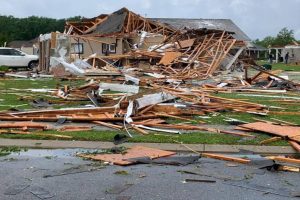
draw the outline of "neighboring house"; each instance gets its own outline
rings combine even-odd
[[[282,52],[285,47],[283,46],[277,45],[273,45],[275,46],[269,46],[268,49],[268,54],[273,56],[273,59],[275,63],[283,62],[283,58],[282,54],[283,56]]]
[[[289,52],[289,63],[291,63],[299,65],[300,63],[300,45],[298,44],[293,44],[285,46],[282,50],[281,56],[284,58],[285,58],[286,53]]]
[[[268,49],[262,46],[252,43],[251,43],[246,50],[247,54],[252,58],[256,60],[263,59],[267,59],[268,57]]]
[[[8,47],[17,49],[22,51],[27,54],[32,55],[37,55],[38,53],[38,38],[36,38],[29,41],[25,41],[19,40],[13,41],[8,44]]]
[[[289,52],[289,63],[293,63],[298,64],[300,63],[300,45],[296,42],[294,42],[285,46],[271,46],[268,48],[269,54],[276,56],[274,57],[275,63],[284,62],[284,59],[287,52]]]

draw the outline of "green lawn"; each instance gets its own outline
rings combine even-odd
[[[285,63],[275,63],[271,64],[272,66],[272,70],[277,70],[292,71],[300,71],[300,65],[294,65],[290,64],[286,65]],[[269,64],[269,62],[267,61],[257,61],[257,64],[261,65],[265,64]]]
[[[43,93],[33,93],[25,89],[55,89],[64,85],[68,85],[73,86],[79,85],[83,83],[83,81],[62,81],[54,79],[0,79],[0,111],[7,110],[12,108],[23,109],[31,109],[32,107],[30,106],[28,101],[23,101],[19,99],[28,97],[35,99],[43,98],[48,99],[56,99],[52,97],[51,98],[51,94]],[[58,105],[54,108],[59,108],[62,107]]]
[[[285,102],[281,102],[279,101],[284,99],[282,98],[274,98],[260,97],[242,96],[236,93],[232,93],[228,94],[220,94],[216,95],[219,96],[227,98],[238,99],[242,99],[251,102],[269,106],[278,107],[283,108],[281,109],[271,109],[274,111],[297,112],[300,112],[300,103],[296,103],[292,105],[287,105],[283,103]],[[269,114],[266,116],[255,115],[246,113],[234,113],[229,112],[225,113],[221,113],[216,117],[211,120],[211,123],[217,124],[222,123],[222,119],[226,118],[227,117],[239,119],[248,122],[252,122],[256,121],[252,118],[259,118],[263,120],[269,120],[272,118],[274,118],[298,124],[300,125],[300,116],[283,115],[279,115]],[[300,99],[300,93],[298,92],[289,92],[281,95],[288,97],[295,97]],[[279,94],[268,94],[268,96],[282,96]],[[275,102],[274,101],[274,100],[279,100]],[[247,93],[243,93],[241,94],[245,94]]]
[[[193,132],[181,134],[172,134],[152,133],[148,135],[141,135],[131,132],[135,136],[127,141],[132,142],[136,142],[165,143],[176,143],[176,141],[182,142],[188,144],[223,144],[232,145],[236,144],[241,145],[258,145],[260,141],[262,141],[271,137],[265,134],[251,133],[257,137],[253,139],[249,139],[225,134],[221,134],[204,132]],[[114,137],[117,133],[121,133],[126,134],[125,131],[100,131],[92,130],[94,131],[72,132],[67,132],[47,131],[42,133],[52,134],[56,134],[72,136],[72,139],[63,139],[66,140],[72,140],[95,141],[105,141],[112,142]],[[53,137],[45,136],[23,135],[12,135],[2,134],[0,137],[3,138],[26,139],[41,139],[45,140],[49,139],[53,139]],[[268,144],[271,145],[288,145],[287,141],[279,141]]]
[[[42,97],[49,99],[53,98],[42,93],[34,93],[23,90],[13,91],[13,88],[23,89],[34,88],[46,88],[51,89],[55,88],[59,85],[78,85],[83,84],[83,81],[63,81],[51,79],[35,80],[10,79],[6,80],[0,80],[0,110],[4,111],[13,108],[25,109],[32,108],[28,102],[18,100],[20,97],[29,96],[37,98]],[[251,133],[257,136],[255,139],[242,139],[244,138],[225,134],[221,134],[202,132],[193,132],[191,133],[185,133],[181,135],[172,135],[160,133],[144,136],[136,134],[133,134],[136,136],[128,141],[133,142],[144,142],[167,143],[173,143],[174,140],[186,143],[219,144],[249,144],[254,145],[265,139],[272,137],[266,134],[258,133]],[[210,119],[202,119],[197,116],[194,118],[203,121],[207,124],[224,126],[225,125],[229,125],[224,119],[229,118],[233,118],[249,122],[254,122],[256,118],[267,120],[274,118],[300,124],[300,116],[280,115],[257,116],[252,114],[229,112],[223,112],[216,115],[209,114]],[[81,140],[104,141],[113,141],[114,134],[121,133],[127,134],[123,131],[94,131],[78,132],[68,132],[46,131],[47,134],[52,134],[69,135],[73,137],[72,140]],[[281,100],[272,98],[260,97],[241,96],[236,93],[220,93],[215,95],[222,97],[230,98],[243,99],[248,101],[271,106],[282,107],[284,111],[300,112],[300,105],[286,105],[282,102],[274,102],[269,100]],[[2,134],[0,137],[5,138],[39,139],[54,139],[52,137],[29,135],[12,135]],[[298,97],[300,98],[300,93],[292,92],[285,94],[285,96]],[[280,141],[269,144],[272,145],[288,145],[288,143],[284,141]],[[180,120],[167,119],[169,123],[180,123]],[[59,105],[58,107],[63,107],[63,105]]]

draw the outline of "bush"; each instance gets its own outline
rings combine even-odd
[[[0,71],[5,72],[9,70],[9,67],[7,66],[0,66]]]

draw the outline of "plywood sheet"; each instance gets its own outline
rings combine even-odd
[[[190,47],[194,44],[195,39],[190,39],[186,40],[178,41],[181,48],[185,48]]]
[[[290,139],[295,141],[300,142],[300,127],[291,126],[287,126],[275,125],[267,123],[261,122],[254,122],[256,123],[252,123],[240,125],[240,127],[245,128],[252,130],[259,131],[271,134],[278,136],[284,137],[288,137]]]
[[[140,146],[135,146],[130,149],[124,154],[108,154],[88,155],[79,155],[82,157],[88,158],[94,160],[99,160],[109,162],[118,165],[129,165],[135,163],[131,161],[129,161],[129,159],[136,158],[145,157],[149,157],[152,159],[169,156],[176,154],[175,152],[167,151],[156,149]]]
[[[170,65],[174,60],[180,56],[181,56],[181,53],[179,52],[166,52],[165,54],[160,61],[159,64],[166,65]]]

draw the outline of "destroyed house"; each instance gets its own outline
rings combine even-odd
[[[193,19],[171,18],[151,18],[152,20],[160,22],[166,24],[175,29],[183,30],[196,29],[218,30],[225,31],[232,33],[232,36],[238,41],[243,41],[246,45],[242,48],[244,49],[248,50],[243,52],[254,58],[258,57],[259,51],[263,51],[262,50],[256,47],[252,42],[252,41],[248,35],[238,26],[230,19]],[[235,48],[238,53],[239,47]],[[242,53],[241,49],[240,53]]]
[[[215,33],[220,37],[225,38],[230,37],[235,40],[230,48],[232,53],[226,56],[227,64],[223,64],[230,66],[243,51],[248,43],[250,43],[250,38],[236,25],[231,20],[223,19],[182,19],[160,18],[154,18],[148,19],[132,12],[125,8],[123,8],[109,15],[103,14],[91,19],[83,19],[79,22],[67,22],[64,33],[53,33],[40,36],[40,71],[49,71],[49,67],[58,63],[56,62],[50,62],[51,58],[61,58],[67,62],[71,62],[79,58],[95,58],[90,64],[93,66],[100,66],[101,64],[95,63],[95,59],[99,60],[101,57],[112,58],[120,58],[123,56],[128,62],[130,53],[140,51],[144,52],[142,56],[138,56],[140,60],[143,56],[148,57],[150,52],[152,57],[160,58],[162,57],[151,53],[151,48],[161,44],[165,41],[177,35],[190,30],[195,30],[193,34],[204,34]],[[185,40],[191,37],[186,35]],[[107,65],[105,61],[101,65]],[[226,33],[222,37],[222,32]]]
[[[151,18],[152,20],[160,22],[168,25],[175,29],[181,29],[179,30],[186,29],[198,29],[219,30],[226,31],[228,32],[232,32],[235,39],[242,41],[250,42],[251,40],[232,20],[228,19],[191,19],[171,18]]]
[[[146,49],[153,44],[158,44],[163,41],[164,37],[169,35],[175,32],[176,30],[164,24],[144,18],[132,12],[125,8],[123,8],[109,15],[99,15],[98,17],[90,19],[84,19],[80,22],[67,22],[64,33],[55,33],[43,35],[40,38],[40,58],[45,58],[40,60],[40,70],[48,71],[49,69],[51,56],[69,58],[85,58],[93,54],[96,54],[101,56],[114,55],[121,55],[128,52],[135,48],[141,48]]]

